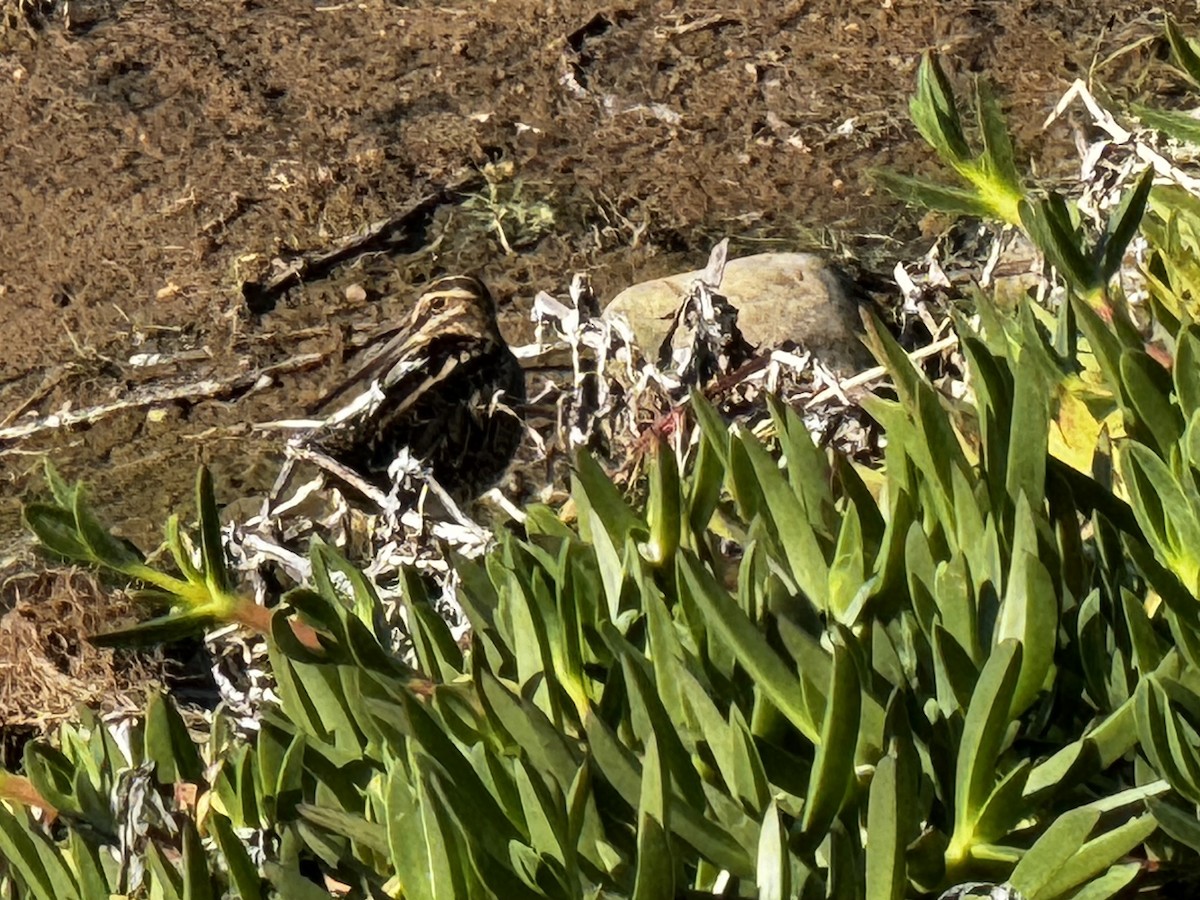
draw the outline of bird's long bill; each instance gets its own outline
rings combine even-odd
[[[473,341],[501,341],[495,321],[495,303],[486,287],[477,279],[467,276],[448,276],[434,281],[418,300],[406,324],[379,332],[370,343],[378,348],[350,371],[342,382],[323,398],[314,408],[325,408],[352,390],[365,390],[377,379],[385,392],[429,359],[429,348],[433,340],[463,338]],[[429,373],[437,381],[439,373]]]
[[[386,342],[379,344],[378,349],[348,372],[344,378],[315,404],[314,409],[325,409],[352,391],[365,391],[374,381],[379,380],[383,389],[387,387],[386,381],[395,381],[395,376],[387,377],[397,370],[397,375],[404,370],[403,363],[405,359],[411,360],[413,365],[419,365],[422,358],[421,348],[428,344],[428,337],[419,329],[415,329],[411,321],[403,326],[382,331],[375,340]]]

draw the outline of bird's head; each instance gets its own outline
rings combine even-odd
[[[321,409],[353,390],[364,390],[376,379],[387,391],[414,373],[435,364],[448,353],[456,354],[482,345],[505,346],[497,323],[495,302],[487,288],[478,278],[456,275],[439,278],[432,282],[418,299],[407,321],[379,334],[358,365],[330,392],[310,408]]]
[[[478,279],[471,276],[455,275],[439,278],[432,282],[418,299],[412,312],[406,329],[409,347],[425,343],[435,338],[458,337],[487,340],[503,343],[497,323],[497,313],[495,301],[486,286]]]

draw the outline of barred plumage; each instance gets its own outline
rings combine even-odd
[[[497,328],[495,300],[482,282],[470,276],[449,276],[434,280],[417,302],[408,322],[379,334],[364,352],[364,359],[339,386],[317,405],[329,411],[338,399],[359,395],[377,382],[384,398],[346,421],[318,428],[308,442],[381,488],[391,487],[387,469],[404,447],[429,466],[435,479],[457,500],[472,499],[496,483],[510,463],[522,437],[522,425],[511,408],[525,401],[524,372]]]

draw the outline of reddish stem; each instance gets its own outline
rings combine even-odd
[[[270,635],[272,610],[258,604],[251,600],[242,598],[229,616],[231,620],[260,634]],[[317,632],[306,624],[293,618],[290,622],[293,633],[303,646],[310,650],[319,652],[323,649]]]

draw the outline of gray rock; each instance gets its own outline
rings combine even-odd
[[[813,353],[825,364],[845,374],[871,366],[871,358],[858,337],[862,329],[856,303],[850,296],[844,276],[817,255],[805,253],[766,253],[728,261],[719,290],[738,310],[738,326],[747,341],[764,351],[792,342]],[[690,284],[703,273],[699,270],[644,282],[621,291],[607,306],[602,314],[607,318],[619,315],[626,317],[644,353],[655,355]]]

